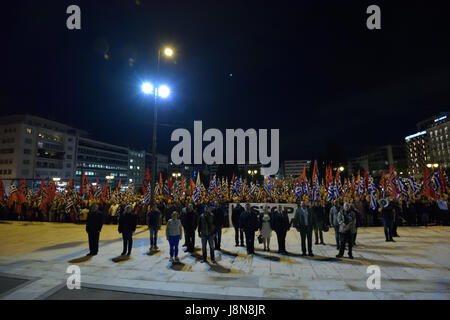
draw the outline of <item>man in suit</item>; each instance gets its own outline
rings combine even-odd
[[[92,206],[87,218],[86,228],[86,232],[88,233],[89,242],[89,246],[90,252],[86,255],[93,256],[97,255],[98,251],[99,239],[99,235],[103,225],[103,215],[101,211],[99,211],[99,206],[96,202]]]
[[[189,203],[187,207],[183,209],[184,211],[184,222],[183,227],[184,227],[187,246],[186,252],[188,252],[193,253],[195,249],[195,231],[197,228],[198,224],[199,216],[197,212],[194,208],[192,203]]]
[[[218,201],[215,201],[214,208],[212,211],[214,219],[214,223],[216,228],[215,243],[215,249],[217,250],[221,250],[221,244],[222,228],[224,225],[225,215],[224,211],[220,208],[219,203]]]
[[[238,200],[236,205],[232,210],[232,223],[235,230],[235,246],[238,247],[239,245],[239,237],[240,239],[240,246],[244,246],[244,234],[243,230],[240,226],[239,223],[240,217],[242,213],[245,209],[241,206],[239,201]]]
[[[257,214],[252,210],[249,203],[247,203],[245,210],[241,215],[240,220],[240,227],[244,230],[247,250],[248,255],[254,254],[254,243],[255,233],[259,228],[259,222]]]
[[[278,247],[279,248],[278,253],[288,254],[285,247],[285,243],[286,235],[290,228],[290,223],[288,215],[286,211],[287,210],[283,210],[281,205],[279,205],[277,210],[274,212],[273,217],[273,228],[277,235]]]
[[[301,238],[302,256],[306,256],[306,238],[308,242],[308,255],[312,257],[314,255],[312,251],[312,233],[314,225],[314,218],[312,214],[308,209],[304,201],[301,201],[299,205],[296,210],[293,222],[293,226],[300,232]]]

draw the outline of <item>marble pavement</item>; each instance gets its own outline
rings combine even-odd
[[[223,229],[222,252],[216,251],[218,265],[201,262],[201,249],[192,254],[185,253],[180,243],[180,264],[169,264],[168,247],[163,227],[159,234],[158,244],[160,251],[153,255],[149,254],[149,233],[146,227],[140,226],[135,233],[132,256],[128,259],[119,258],[122,248],[122,241],[115,225],[105,225],[100,236],[100,247],[98,255],[89,259],[85,257],[87,251],[87,236],[84,225],[53,223],[0,221],[0,275],[5,276],[30,279],[28,283],[1,296],[0,299],[44,299],[67,284],[67,267],[74,264],[81,268],[81,287],[192,298],[223,299],[444,299],[450,299],[450,227],[401,227],[395,243],[385,242],[382,227],[359,228],[353,260],[347,258],[337,259],[333,229],[323,235],[326,245],[313,245],[314,257],[301,257],[299,233],[292,228],[287,237],[287,248],[289,255],[277,254],[276,235],[272,236],[271,252],[262,252],[262,245],[256,244],[256,255],[247,256],[245,248],[234,246],[234,229]],[[368,289],[366,284],[368,276],[367,266],[378,265],[381,271],[381,289]],[[196,247],[200,247],[200,241],[196,237]]]

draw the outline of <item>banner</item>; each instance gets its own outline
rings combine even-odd
[[[284,212],[285,210],[288,214],[289,220],[290,221],[294,218],[296,207],[297,209],[297,204],[293,203],[249,203],[251,207],[252,211],[253,210],[258,214],[262,214],[266,205],[269,209],[272,213],[273,212],[277,209],[280,204]],[[229,203],[228,210],[228,214],[229,226],[231,227],[233,226],[232,221],[232,210],[236,205],[236,203]],[[245,210],[246,203],[241,203],[241,205]]]

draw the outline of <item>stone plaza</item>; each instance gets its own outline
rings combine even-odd
[[[100,248],[97,256],[87,257],[88,250],[87,236],[84,225],[60,223],[0,221],[0,299],[226,299],[360,299],[371,300],[428,299],[450,300],[450,227],[400,227],[397,242],[385,242],[382,227],[358,228],[357,246],[353,250],[354,259],[335,257],[337,253],[333,229],[323,234],[326,245],[313,245],[314,257],[301,257],[299,232],[291,228],[287,236],[287,255],[278,254],[275,232],[271,240],[271,252],[263,251],[262,245],[255,241],[256,252],[254,256],[247,255],[245,247],[234,247],[234,228],[223,229],[222,251],[216,251],[217,264],[201,263],[200,239],[196,237],[196,253],[186,253],[180,242],[180,264],[170,264],[164,225],[159,234],[158,240],[159,252],[149,254],[149,232],[146,226],[139,226],[135,233],[132,253],[129,258],[120,256],[122,249],[122,239],[117,230],[117,225],[104,225],[100,237]],[[79,265],[81,272],[81,289],[67,290],[67,268],[71,265]],[[370,275],[366,269],[373,265],[379,266],[381,273],[381,289],[369,289],[366,282]]]

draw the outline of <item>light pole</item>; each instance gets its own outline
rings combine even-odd
[[[150,205],[153,210],[154,203],[154,193],[156,177],[157,158],[156,155],[157,131],[157,100],[158,96],[162,98],[167,98],[170,94],[170,89],[165,85],[160,85],[159,88],[153,88],[152,84],[148,82],[144,82],[141,88],[143,92],[147,95],[154,94],[154,113],[153,130],[152,153],[151,183],[151,194]],[[158,51],[157,64],[157,81],[159,81],[158,77],[159,75],[159,67],[161,55],[161,47]],[[170,58],[173,54],[173,50],[170,48],[164,48],[164,55]]]

